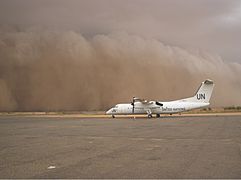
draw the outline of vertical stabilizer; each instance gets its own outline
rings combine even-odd
[[[201,83],[201,85],[197,91],[195,95],[195,96],[189,98],[183,99],[186,101],[194,102],[198,102],[209,103],[209,101],[211,97],[213,91],[214,85],[213,81],[208,79],[206,80],[205,81]]]

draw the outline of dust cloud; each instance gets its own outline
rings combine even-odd
[[[58,111],[81,110],[104,110],[117,103],[124,102],[129,102],[133,96],[151,99],[157,99],[162,101],[183,98],[193,95],[201,82],[207,78],[214,80],[216,84],[212,100],[212,106],[218,106],[241,105],[241,65],[237,63],[230,63],[223,61],[220,56],[197,50],[186,50],[182,48],[164,44],[158,40],[143,38],[142,37],[121,32],[109,34],[99,34],[91,36],[85,36],[80,33],[72,31],[63,31],[31,30],[5,29],[0,31],[0,111]]]

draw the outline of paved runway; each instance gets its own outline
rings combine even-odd
[[[241,178],[241,116],[179,117],[168,117],[156,119],[138,118],[118,118],[114,119],[108,118],[88,118],[66,117],[48,117],[0,116],[0,178]]]

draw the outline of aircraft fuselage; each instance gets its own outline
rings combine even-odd
[[[112,115],[113,118],[115,116],[113,115],[124,114],[148,114],[148,117],[152,117],[152,114],[157,114],[157,118],[158,117],[162,114],[169,114],[178,113],[194,109],[201,108],[209,106],[209,102],[214,86],[214,84],[212,80],[208,79],[201,83],[201,85],[195,95],[191,97],[173,101],[166,102],[158,101],[150,101],[134,97],[133,98],[132,103],[118,104],[107,111],[106,114]]]
[[[123,114],[144,114],[148,113],[148,111],[153,114],[166,114],[179,113],[185,111],[187,111],[193,109],[201,108],[209,106],[209,103],[189,102],[179,102],[175,101],[167,102],[163,102],[164,105],[162,106],[157,105],[156,106],[155,101],[151,101],[152,104],[144,105],[140,103],[136,102],[133,111],[133,105],[132,107],[131,103],[122,104],[118,104],[114,107],[107,111],[106,114],[114,115]]]

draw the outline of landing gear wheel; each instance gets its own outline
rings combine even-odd
[[[115,118],[114,114],[113,116],[112,114],[112,118]]]
[[[152,114],[148,114],[148,118],[152,118]]]
[[[159,118],[160,118],[160,114],[156,114],[156,117]]]

